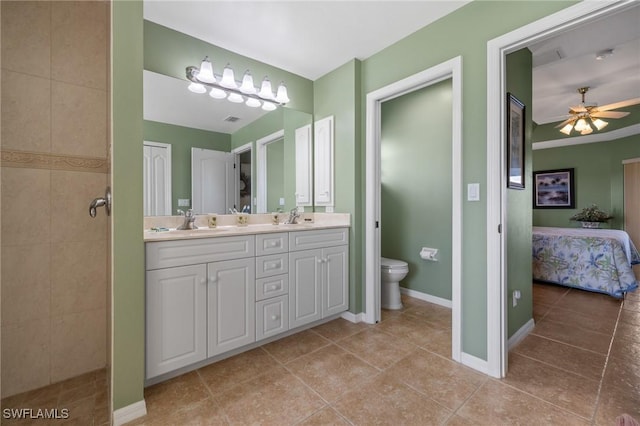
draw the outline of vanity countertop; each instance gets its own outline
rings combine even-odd
[[[294,224],[282,224],[275,225],[268,223],[250,223],[244,226],[230,225],[220,225],[214,228],[210,228],[206,226],[201,226],[197,220],[196,223],[199,229],[187,230],[178,230],[174,227],[168,227],[170,231],[155,231],[150,229],[145,221],[145,228],[143,237],[145,242],[178,240],[204,238],[233,236],[285,232],[314,230],[346,227],[350,227],[350,214],[331,214],[313,213],[313,222]],[[159,227],[156,221],[149,223],[155,223],[154,227]]]

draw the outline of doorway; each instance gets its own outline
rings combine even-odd
[[[253,164],[253,156],[252,143],[248,143],[232,150],[232,153],[235,154],[235,165],[236,199],[234,207],[236,210],[248,213],[252,213],[255,209],[255,205],[252,198],[252,185],[253,174],[252,170]]]
[[[381,213],[381,113],[382,103],[398,97],[438,83],[448,79],[452,81],[452,195],[452,298],[451,302],[452,312],[452,358],[457,361],[461,361],[460,343],[461,331],[461,182],[462,161],[461,84],[462,62],[461,56],[448,61],[369,93],[366,100],[366,204],[365,227],[365,286],[366,292],[364,321],[368,323],[377,323],[381,320],[380,284],[381,231],[380,227]]]
[[[596,2],[582,2],[492,40],[487,43],[487,277],[487,374],[500,378],[506,376],[507,364],[507,317],[506,313],[507,299],[505,250],[506,234],[500,231],[506,219],[506,179],[502,172],[504,168],[505,124],[504,119],[505,115],[506,77],[505,67],[506,55],[556,34],[633,6],[630,2],[613,4]]]

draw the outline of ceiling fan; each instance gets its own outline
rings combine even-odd
[[[609,110],[616,109],[640,103],[640,97],[598,107],[595,103],[590,105],[585,103],[585,95],[590,87],[582,87],[577,90],[582,95],[582,101],[580,105],[570,107],[569,112],[572,116],[555,127],[562,129],[559,131],[569,136],[573,129],[581,134],[579,135],[586,135],[593,132],[592,124],[597,130],[601,130],[609,124],[600,118],[618,119],[627,116],[630,112],[614,111]]]

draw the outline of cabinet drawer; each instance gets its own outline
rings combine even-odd
[[[261,234],[256,235],[256,256],[284,253],[288,252],[288,233]]]
[[[262,300],[277,296],[286,295],[288,292],[289,285],[288,278],[288,274],[284,274],[271,277],[261,278],[256,280],[256,300]]]
[[[200,239],[151,242],[146,243],[146,269],[150,270],[177,266],[197,264],[250,257],[255,256],[255,235],[209,238]]]
[[[322,248],[332,246],[345,245],[349,242],[348,228],[336,228],[332,229],[328,229],[308,231],[298,231],[289,233],[289,243],[290,251],[294,251],[318,248]]]
[[[288,296],[282,296],[262,301],[256,303],[256,340],[259,340],[276,335],[288,330]]]
[[[256,257],[256,277],[260,278],[283,274],[288,274],[288,255],[286,254],[277,254],[275,255]]]

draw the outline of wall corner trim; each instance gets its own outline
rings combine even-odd
[[[464,365],[471,368],[484,374],[489,375],[488,362],[470,354],[461,351],[461,358],[460,362]]]
[[[362,312],[357,314],[347,311],[342,314],[341,317],[342,318],[353,323],[359,323],[364,321],[365,316]]]
[[[507,346],[508,350],[509,350],[522,341],[526,337],[528,336],[530,332],[535,328],[535,322],[533,318],[528,321],[508,339]]]
[[[147,413],[145,399],[134,403],[119,409],[115,410],[112,417],[114,426],[119,426],[136,419],[146,415]]]

